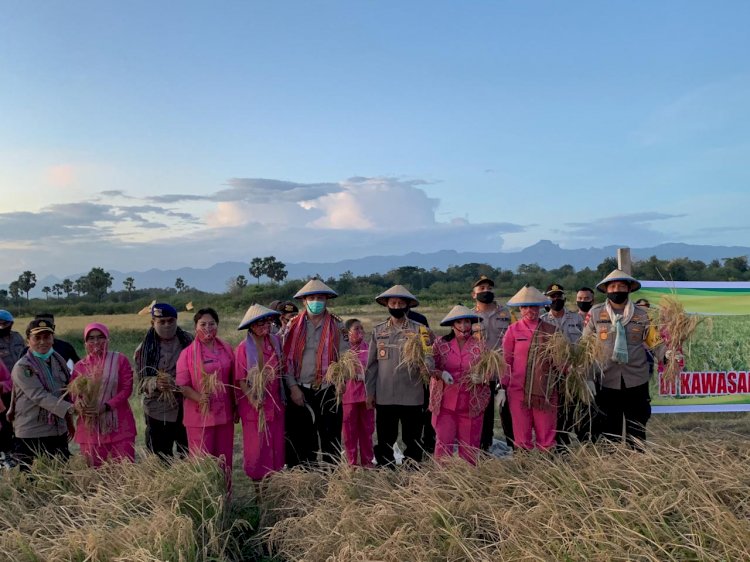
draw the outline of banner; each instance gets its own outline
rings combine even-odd
[[[671,383],[662,380],[660,375],[655,375],[651,385],[652,413],[729,412],[750,411],[750,282],[685,282],[643,281],[641,290],[632,296],[633,301],[643,297],[649,300],[653,308],[658,306],[660,298],[667,295],[677,297],[684,306],[687,312],[711,317],[712,330],[705,330],[698,334],[685,350],[686,360],[685,370]]]

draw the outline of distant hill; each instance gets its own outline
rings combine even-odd
[[[556,268],[566,264],[572,265],[576,270],[597,266],[606,258],[616,255],[617,246],[582,249],[564,249],[549,240],[543,240],[518,252],[496,252],[492,253],[460,252],[449,250],[425,254],[415,252],[398,256],[372,256],[327,263],[315,263],[303,262],[286,264],[290,279],[301,279],[316,275],[324,277],[337,277],[348,270],[357,275],[380,273],[402,266],[445,269],[449,266],[475,262],[489,264],[495,267],[514,270],[520,265],[535,263],[547,269]],[[179,277],[189,286],[209,292],[222,292],[226,290],[228,279],[244,274],[252,284],[256,280],[249,277],[248,269],[249,261],[254,256],[249,256],[248,262],[223,262],[204,269],[188,267],[170,270],[151,269],[143,272],[134,271],[124,272],[109,270],[114,278],[113,288],[121,291],[123,279],[133,276],[137,288],[161,288],[174,287],[175,280]],[[707,246],[678,243],[668,243],[649,248],[633,248],[631,253],[634,260],[646,259],[653,255],[661,259],[686,258],[708,262],[714,259],[743,256],[750,256],[750,247],[730,246]],[[32,296],[42,296],[41,288],[60,282],[62,278],[47,276],[37,281],[37,287],[31,292]],[[86,272],[65,276],[74,280]]]

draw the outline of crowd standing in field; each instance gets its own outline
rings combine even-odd
[[[642,446],[650,413],[648,352],[660,359],[663,347],[645,309],[628,298],[641,284],[617,269],[596,286],[607,297],[604,303],[594,305],[594,292],[585,286],[576,291],[577,312],[565,308],[565,289],[555,283],[543,293],[530,285],[521,288],[504,306],[495,300],[493,280],[483,276],[471,288],[474,309],[457,304],[439,323],[451,332],[438,338],[414,309],[420,302],[406,287],[397,284],[374,299],[388,311],[384,321],[375,325],[368,339],[359,319],[342,320],[327,309],[337,293],[317,278],[309,281],[294,296],[300,307],[290,301],[251,305],[237,329],[248,333],[235,349],[217,336],[220,315],[210,307],[194,314],[194,336],[177,327],[178,310],[166,303],[155,303],[150,307],[151,325],[135,352],[136,388],[142,396],[146,426],[145,446],[168,462],[173,456],[210,455],[219,459],[230,490],[235,424],[242,424],[243,470],[254,482],[286,467],[336,462],[343,456],[350,465],[392,467],[398,462],[394,448],[400,432],[406,465],[417,466],[433,448],[437,461],[455,453],[472,465],[492,443],[495,407],[499,412],[505,437],[511,448],[551,450],[570,446],[572,434],[580,440],[622,439],[635,449]],[[13,315],[0,309],[0,392],[0,449],[5,463],[11,456],[26,468],[38,454],[69,457],[68,441],[74,438],[91,467],[106,461],[135,460],[135,424],[129,403],[135,379],[128,357],[108,349],[109,329],[101,323],[90,323],[83,332],[86,355],[81,361],[55,338],[54,318],[46,314],[32,320],[26,330],[27,343],[13,328]],[[581,345],[588,336],[602,349],[601,367],[585,375],[583,397],[561,391],[567,374],[548,351],[549,342],[563,340],[567,346]],[[588,418],[569,414],[581,411],[581,401],[591,405]]]

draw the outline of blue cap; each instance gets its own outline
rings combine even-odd
[[[2,309],[0,309],[0,321],[7,322],[14,322],[14,318],[10,312],[6,310]]]
[[[172,306],[166,303],[155,303],[151,309],[151,313],[152,317],[157,318],[177,318],[178,316],[177,310]]]

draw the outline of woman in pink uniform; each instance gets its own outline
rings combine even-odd
[[[520,307],[521,319],[510,325],[503,339],[503,351],[506,364],[506,371],[502,379],[502,386],[507,389],[507,397],[513,423],[515,446],[528,450],[536,447],[547,451],[555,446],[556,437],[558,397],[554,376],[549,363],[534,360],[541,344],[555,331],[556,327],[539,319],[541,307],[552,302],[536,288],[525,286],[507,302],[508,306]]]
[[[350,319],[345,322],[345,327],[348,332],[350,350],[358,356],[362,369],[359,377],[355,380],[347,381],[345,391],[342,398],[343,412],[343,435],[345,452],[350,465],[355,466],[371,467],[374,455],[373,444],[373,435],[375,428],[375,413],[373,408],[367,408],[364,375],[367,363],[369,347],[364,340],[364,330],[360,321],[356,319]]]
[[[441,326],[451,326],[452,332],[436,340],[433,346],[435,365],[434,377],[430,385],[430,409],[432,413],[432,423],[436,433],[435,457],[439,459],[453,454],[454,444],[458,445],[458,455],[471,464],[476,464],[481,435],[484,412],[490,400],[490,389],[481,374],[472,370],[478,361],[484,346],[483,342],[472,337],[472,324],[483,320],[478,314],[464,306],[458,305],[453,308],[441,322]]]
[[[90,466],[98,467],[106,460],[127,460],[134,461],[134,446],[136,431],[134,418],[129,402],[133,385],[133,372],[128,359],[123,353],[108,351],[109,332],[107,327],[100,323],[91,323],[84,328],[84,343],[87,355],[74,365],[71,381],[82,376],[99,382],[99,393],[94,403],[86,403],[78,397],[75,408],[79,413],[75,435],[75,440],[80,446],[81,451]]]
[[[237,410],[242,424],[244,471],[252,480],[259,481],[269,473],[281,470],[285,463],[285,449],[284,418],[285,406],[281,367],[284,363],[282,359],[281,343],[278,336],[270,333],[273,320],[279,317],[281,313],[254,303],[247,311],[237,330],[248,329],[247,336],[237,347],[235,353],[235,378],[237,397]],[[262,414],[248,399],[250,369],[256,366],[260,369],[269,368],[273,370],[273,376],[267,384],[260,408]]]
[[[234,426],[234,392],[229,391],[233,376],[234,354],[230,345],[217,337],[219,320],[218,313],[212,308],[199,309],[194,318],[196,339],[182,351],[178,359],[176,371],[176,383],[185,397],[183,422],[186,428],[189,453],[193,456],[207,454],[218,458],[226,476],[228,489],[231,489],[231,480]],[[218,380],[218,386],[209,393],[206,384],[207,377],[214,375]]]

